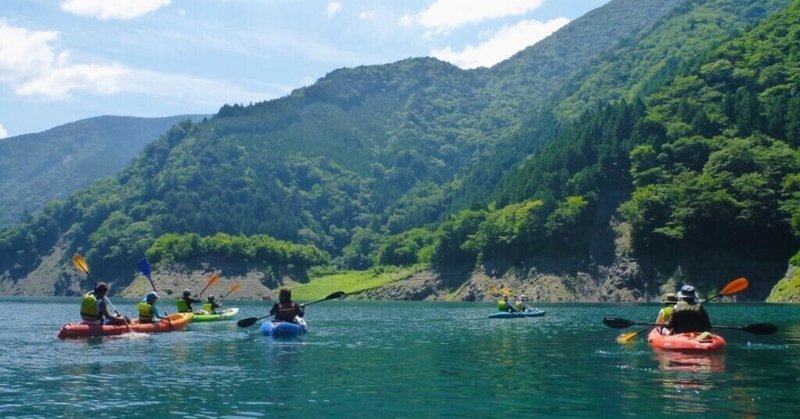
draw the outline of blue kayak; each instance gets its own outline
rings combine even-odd
[[[533,308],[525,311],[509,312],[498,312],[488,316],[491,318],[515,318],[536,317],[545,316],[545,311],[539,309]]]
[[[269,320],[262,323],[259,331],[260,335],[278,337],[289,337],[302,335],[307,331],[308,327],[304,319],[296,317],[296,322],[274,322]]]

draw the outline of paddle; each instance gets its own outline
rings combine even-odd
[[[764,323],[757,323],[744,326],[713,326],[713,328],[742,330],[749,333],[761,335],[767,335],[775,333],[778,329],[775,325]],[[605,317],[602,322],[608,326],[608,327],[620,329],[629,327],[633,325],[646,325],[651,327],[658,326],[664,326],[664,324],[654,323],[650,323],[634,322],[630,320],[622,318],[611,318]]]
[[[248,327],[254,324],[259,320],[272,316],[272,314],[260,317],[253,317],[242,319],[237,322],[237,326],[242,327]],[[320,302],[343,297],[346,295],[343,291],[338,291],[333,293],[322,299],[311,302],[304,305],[306,307],[313,304]]]
[[[226,294],[221,297],[221,299],[225,299],[226,298],[232,293],[236,291],[241,287],[239,283],[236,283],[232,285],[230,289]]]
[[[73,265],[80,271],[86,274],[88,278],[92,281],[96,288],[97,287],[97,283],[93,278],[89,270],[88,265],[86,261],[81,255],[76,253],[72,259]],[[106,295],[104,299],[109,306],[113,309],[117,316],[122,316]],[[128,329],[129,333],[131,330],[128,324],[127,319],[124,323]]]
[[[740,292],[746,289],[749,284],[746,278],[740,277],[730,282],[716,295],[704,301],[705,302],[711,301],[722,296],[729,296]],[[616,341],[623,344],[631,342],[639,335],[648,331],[653,327],[648,327],[638,332],[632,332],[621,334]]]
[[[198,297],[201,296],[204,291],[219,280],[219,275],[215,272],[209,279],[207,282],[206,286],[202,289],[198,295]]]
[[[139,267],[142,273],[146,276],[150,283],[153,289],[153,291],[157,293],[157,291],[151,276],[151,269],[149,264],[146,259],[143,258],[139,263]],[[161,306],[165,316],[170,326],[171,330],[174,330],[174,328],[167,312],[162,303]]]

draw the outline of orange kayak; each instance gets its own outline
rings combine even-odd
[[[97,336],[109,336],[125,334],[131,332],[152,333],[165,332],[169,332],[183,329],[187,326],[193,317],[193,313],[177,313],[169,316],[158,322],[152,323],[139,323],[138,320],[134,320],[128,325],[93,325],[82,323],[67,323],[60,329],[57,337],[62,339],[69,338],[77,338]]]
[[[713,351],[725,349],[726,344],[725,340],[720,336],[712,333],[703,333],[697,332],[674,334],[676,335],[662,335],[659,327],[654,327],[648,335],[648,342],[653,348],[658,349],[676,351]]]

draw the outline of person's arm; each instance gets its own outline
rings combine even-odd
[[[278,311],[278,303],[274,304],[270,311],[269,315],[276,315]]]
[[[297,316],[299,317],[303,317],[304,315],[305,305],[303,304],[299,304],[301,305],[297,305]]]
[[[153,315],[154,319],[159,320],[160,320],[164,317],[160,315],[159,314],[155,304],[153,304],[149,307],[151,307],[151,312]]]

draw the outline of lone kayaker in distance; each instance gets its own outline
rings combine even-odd
[[[105,298],[109,289],[108,284],[101,282],[96,285],[93,291],[84,295],[81,304],[81,308],[80,312],[83,323],[96,325],[107,324],[116,324],[114,325],[124,324],[130,320],[120,315],[114,315],[109,313],[107,304]]]
[[[709,317],[707,313],[699,302],[699,298],[694,287],[690,285],[683,285],[677,294],[678,301],[674,307],[672,317],[666,325],[667,328],[671,329],[673,334],[677,333],[700,332],[705,332],[710,331],[712,327]]]
[[[207,302],[203,305],[203,310],[211,314],[215,314],[217,313],[217,309],[222,308],[222,305],[215,302],[215,296],[210,294],[207,298]]]
[[[504,295],[501,300],[498,301],[498,306],[497,306],[499,311],[510,312],[515,312],[517,311],[512,304],[508,302],[508,296]]]
[[[137,306],[139,314],[139,319],[140,323],[149,323],[161,321],[161,316],[159,316],[155,307],[155,304],[159,297],[155,291],[151,291],[146,294],[144,298]]]
[[[304,317],[304,304],[297,305],[292,299],[291,290],[285,287],[279,291],[279,302],[273,305],[270,311],[270,315],[275,315],[274,321],[295,323],[295,317]]]
[[[202,303],[202,301],[191,297],[191,289],[184,289],[183,293],[181,298],[177,299],[176,303],[178,312],[183,313],[193,312],[192,303]]]
[[[673,293],[668,293],[661,302],[665,305],[660,310],[657,317],[656,323],[661,324],[665,324],[670,321],[675,305],[678,301],[677,296]]]

